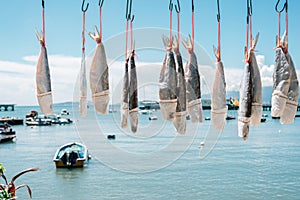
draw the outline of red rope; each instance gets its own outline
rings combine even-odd
[[[280,31],[281,22],[281,18],[280,20],[281,16],[280,12],[278,12],[278,32],[277,43],[277,47],[280,47],[281,45],[280,39],[280,35],[281,29]]]
[[[172,10],[170,10],[170,47],[172,47]]]
[[[128,46],[128,20],[126,20],[126,39],[125,52],[125,61],[127,61]]]
[[[220,31],[221,33],[220,28],[220,21],[218,21],[218,56],[217,61],[220,62],[221,60],[221,43],[220,42],[221,38],[221,34]]]
[[[178,49],[179,51],[180,41],[180,13],[177,13],[177,19],[178,33]]]
[[[286,36],[288,37],[288,12],[286,12]],[[287,53],[288,51],[288,46],[287,44],[286,51]],[[287,39],[288,39],[289,38],[287,38]]]
[[[46,39],[45,32],[45,15],[44,14],[45,12],[43,7],[42,12],[42,39],[44,43],[44,46],[46,44],[45,37]]]
[[[102,7],[100,7],[100,39],[102,42]]]
[[[250,23],[249,21],[250,25],[249,24],[250,28],[250,48],[252,48],[253,44],[253,38],[252,25],[252,17],[250,14]]]
[[[192,47],[194,50],[194,10],[192,13],[192,44],[193,42]]]
[[[86,15],[84,11],[83,14],[83,18],[82,33],[82,50],[84,53],[85,49],[85,23]]]
[[[131,24],[133,24],[131,20],[130,23],[130,35],[131,47],[131,51],[135,50],[133,48],[133,30],[132,32],[133,27],[132,29],[133,25]]]

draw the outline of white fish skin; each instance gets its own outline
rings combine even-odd
[[[162,68],[161,68],[159,80],[159,90],[160,106],[163,118],[170,121],[173,121],[174,117],[174,113],[176,112],[177,100],[176,93],[177,83],[177,79],[175,61],[174,55],[172,51],[172,47],[170,47],[170,43],[169,39],[165,36],[162,36],[163,42],[165,46],[166,52]]]
[[[286,56],[282,48],[277,48],[276,51],[275,70],[273,74],[273,85],[272,104],[271,115],[274,117],[279,117],[281,116],[285,106],[289,89],[290,87],[290,69],[288,61]]]
[[[253,89],[252,106],[251,117],[250,121],[253,126],[257,126],[260,125],[261,121],[262,113],[262,85],[260,73],[257,63],[256,57],[253,51],[251,51],[250,54],[250,68],[252,71],[252,83]]]
[[[107,63],[106,55],[104,46],[99,35],[97,28],[95,28],[95,34],[89,33],[90,37],[96,41],[97,45],[95,53],[93,58],[92,61],[90,69],[90,86],[93,97],[94,105],[97,113],[102,114],[106,114],[107,112],[108,105],[109,101],[109,71]]]
[[[226,83],[225,79],[223,63],[220,61],[221,62],[217,62],[217,64],[215,76],[212,93],[212,112],[211,110],[212,118],[212,123],[214,127],[218,130],[223,130],[225,125],[227,113],[226,96]]]
[[[41,38],[37,32],[36,34],[41,45],[41,49],[37,65],[36,72],[36,82],[37,92],[38,102],[41,110],[45,115],[49,115],[53,113],[52,106],[53,103],[52,98],[51,81],[49,65],[48,61],[47,50],[45,46],[45,44],[42,38],[42,36]]]
[[[80,111],[81,117],[86,117],[87,115],[87,84],[86,71],[86,67],[85,54],[83,51],[82,56],[81,66],[80,75]]]
[[[203,115],[201,99],[201,83],[200,76],[198,68],[197,58],[194,52],[193,45],[194,41],[192,41],[190,34],[188,38],[185,42],[184,40],[183,43],[184,47],[188,50],[189,56],[186,66],[185,70],[186,88],[186,93],[188,105],[188,110],[191,117],[191,121],[194,123],[199,123],[203,122]]]
[[[129,83],[128,65],[128,60],[126,60],[125,67],[125,71],[123,79],[123,91],[122,95],[121,112],[121,126],[122,128],[126,128],[128,125],[128,105],[129,101],[128,101]]]
[[[280,115],[280,120],[281,124],[289,124],[294,122],[294,120],[297,110],[298,104],[299,88],[299,84],[295,67],[292,59],[289,53],[286,53],[286,55],[290,68],[290,85],[289,89],[288,94],[287,93],[288,98],[286,102],[286,105],[281,116]]]
[[[186,86],[185,77],[182,59],[179,49],[179,42],[177,37],[176,36],[173,45],[173,49],[175,54],[175,58],[177,69],[177,86],[176,90],[177,102],[176,112],[174,116],[174,120],[173,123],[178,133],[183,134],[187,133],[186,132]]]
[[[245,140],[248,138],[250,121],[252,106],[253,89],[252,84],[252,75],[251,71],[252,71],[248,62],[247,62],[245,66],[243,78],[241,83],[240,92],[240,102],[238,114],[238,135]]]
[[[134,55],[134,51],[133,51],[130,58],[130,76],[129,91],[128,96],[129,94],[129,114],[131,126],[131,130],[133,133],[137,132],[138,122],[138,98],[137,75]]]

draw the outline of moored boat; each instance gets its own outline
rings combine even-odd
[[[0,124],[0,143],[12,141],[15,137],[16,139],[16,132],[6,123],[2,124]]]
[[[74,142],[72,143],[68,143],[64,145],[59,148],[58,149],[55,154],[53,160],[54,161],[57,168],[68,168],[83,167],[85,162],[88,161],[89,157],[88,155],[88,151],[85,145],[84,145],[80,143]]]

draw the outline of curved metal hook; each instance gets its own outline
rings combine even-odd
[[[217,6],[218,12],[217,17],[217,21],[220,22],[220,11],[219,0],[217,0]]]
[[[192,12],[194,12],[194,0],[192,0]]]
[[[287,1],[287,0],[286,1],[284,4],[283,8],[280,10],[278,10],[278,7],[281,0],[278,0],[275,7],[276,12],[280,13],[284,11],[285,9],[287,13],[288,6]]]
[[[131,20],[132,23],[134,21],[134,17],[136,16],[132,15]]]
[[[104,1],[105,0],[99,0],[99,3],[98,4],[100,8],[102,8]]]
[[[89,3],[87,3],[85,10],[84,8],[85,0],[83,0],[82,7],[81,8],[82,12],[86,12],[89,6]]]
[[[172,11],[173,9],[173,5],[172,0],[170,0],[169,6],[169,10]]]
[[[44,9],[44,0],[42,0],[42,6]]]
[[[252,0],[247,0],[247,12],[248,16],[252,16]]]
[[[179,0],[177,0],[177,5],[175,5],[175,9],[177,13],[180,13],[180,4]]]
[[[126,19],[127,21],[131,20],[132,22],[134,19],[134,15],[132,18],[131,16],[132,2],[132,0],[131,0],[127,0],[126,7]],[[129,1],[130,1],[130,5],[129,6]]]

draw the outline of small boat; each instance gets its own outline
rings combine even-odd
[[[261,122],[266,122],[266,118],[261,118]]]
[[[23,120],[22,118],[8,117],[3,117],[0,119],[0,123],[6,123],[10,125],[23,125]]]
[[[233,120],[237,118],[232,115],[227,115],[226,120]]]
[[[15,137],[16,139],[16,132],[11,128],[9,127],[11,126],[6,123],[2,124],[0,124],[0,143],[12,141]]]
[[[205,121],[206,119],[207,121],[212,119],[209,117],[205,117]]]
[[[69,111],[68,113],[67,109],[62,109],[61,111],[61,115],[69,115]]]
[[[107,139],[110,140],[115,140],[116,138],[117,137],[113,134],[109,134],[111,135],[107,135]]]
[[[89,157],[87,147],[80,143],[74,142],[72,143],[68,143],[60,147],[56,152],[53,159],[57,168],[68,168],[83,167],[85,162],[88,161]]]
[[[262,117],[268,117],[268,114],[263,114]]]
[[[16,139],[16,135],[1,135],[0,133],[0,143],[10,142],[14,140],[15,137]]]
[[[153,115],[151,115],[150,117],[149,115],[149,120],[157,120],[158,119],[157,116]]]
[[[52,124],[50,120],[48,120],[40,118],[32,119],[34,118],[26,118],[26,120],[25,124],[28,126],[51,126],[51,124]]]

